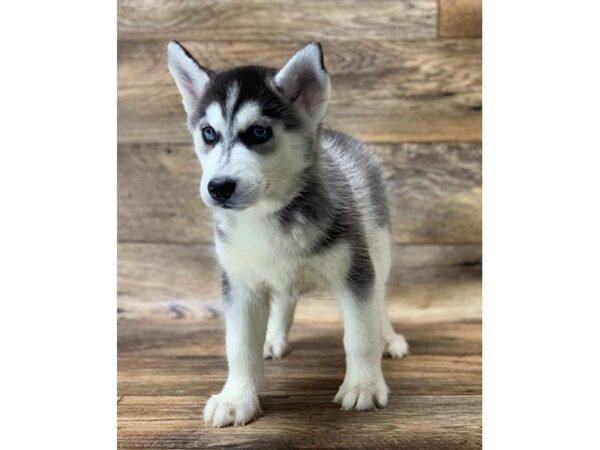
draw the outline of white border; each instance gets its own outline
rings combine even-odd
[[[485,1],[484,6],[484,107],[483,111],[484,205],[484,412],[484,447],[490,449],[600,448],[600,441],[597,433],[600,373],[598,369],[600,298],[597,280],[600,224],[600,146],[598,137],[600,93],[598,4],[594,2],[529,2],[505,0],[501,2]]]
[[[116,250],[116,2],[30,1],[2,3],[0,14],[0,41],[2,45],[0,203],[2,210],[0,241],[3,432],[1,438],[3,448],[54,447],[80,449],[83,441],[90,448],[116,448],[116,333],[115,326]],[[504,0],[484,3],[484,438],[485,448],[600,448],[597,431],[600,375],[598,368],[599,291],[597,282],[599,217],[599,67],[598,5],[594,2],[529,2]]]
[[[24,448],[99,449],[116,449],[116,2],[47,1],[3,2],[0,11],[1,72],[0,193],[1,197],[0,274],[2,365],[2,393],[0,401],[3,413],[0,447],[10,449]]]

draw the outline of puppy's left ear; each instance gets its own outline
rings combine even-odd
[[[321,45],[315,42],[308,45],[296,53],[275,76],[275,83],[286,98],[304,112],[317,124],[321,122],[325,114],[330,94],[330,79],[324,65],[323,54]]]
[[[170,72],[176,83],[182,97],[184,108],[189,118],[195,111],[208,83],[213,75],[213,72],[201,66],[182,45],[175,41],[170,41],[168,45],[168,67]]]

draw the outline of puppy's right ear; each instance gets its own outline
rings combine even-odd
[[[176,83],[182,97],[184,109],[190,117],[197,107],[206,87],[212,76],[213,72],[201,66],[182,45],[173,40],[168,43],[168,67],[170,72]]]

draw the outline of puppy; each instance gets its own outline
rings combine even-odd
[[[297,298],[311,289],[328,290],[337,302],[343,317],[346,360],[345,378],[334,399],[345,410],[366,410],[387,406],[388,390],[381,368],[382,353],[399,358],[408,352],[408,344],[402,336],[395,333],[385,312],[385,286],[390,267],[390,239],[388,206],[379,166],[366,146],[348,136],[321,128],[330,95],[330,78],[326,70],[320,44],[312,43],[299,51],[280,69],[257,66],[242,66],[222,71],[212,71],[200,65],[179,42],[171,41],[168,46],[168,67],[181,94],[189,128],[203,170],[200,185],[201,198],[213,212],[217,259],[221,267],[229,374],[222,390],[209,399],[204,410],[204,421],[216,427],[246,424],[260,413],[259,396],[263,380],[263,357],[282,358],[286,351]]]

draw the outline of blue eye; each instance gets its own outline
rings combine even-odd
[[[272,134],[271,129],[262,126],[256,125],[248,128],[247,134],[249,138],[248,140],[250,144],[261,144],[265,142],[270,138]]]
[[[215,131],[212,127],[208,126],[202,129],[202,135],[204,140],[207,144],[211,144],[215,142],[217,137]]]
[[[263,139],[267,136],[267,132],[268,133],[266,128],[259,126],[255,126],[253,127],[252,128],[252,132],[253,136],[259,139]]]

